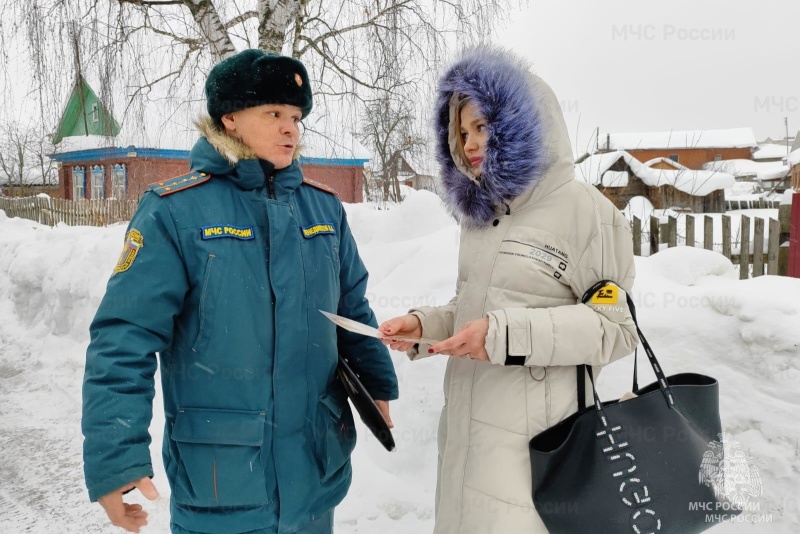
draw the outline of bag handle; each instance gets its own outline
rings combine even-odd
[[[674,398],[667,380],[657,359],[649,343],[646,339],[639,326],[636,314],[635,305],[630,295],[626,291],[626,300],[636,327],[637,333],[656,377],[660,388],[669,408],[674,407]],[[608,425],[604,410],[596,390],[591,366],[583,364],[578,366],[578,394],[579,410],[585,406],[585,389],[584,372],[588,372],[592,387],[596,410],[599,418],[604,427]],[[605,286],[611,284],[620,287],[617,283],[610,280],[601,280],[596,283],[585,292],[581,300],[583,304],[589,301],[595,293]],[[634,393],[638,388],[638,372],[635,358],[634,373]]]

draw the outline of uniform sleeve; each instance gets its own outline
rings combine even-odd
[[[380,340],[350,332],[337,327],[339,353],[347,357],[354,370],[361,378],[364,385],[375,400],[393,400],[399,397],[398,383],[393,363],[386,348]],[[338,314],[373,327],[377,328],[377,321],[366,296],[368,273],[358,253],[356,244],[349,227],[343,208],[340,224],[340,284],[341,290]]]
[[[571,281],[571,290],[579,297],[600,280],[608,279],[616,282],[620,288],[613,300],[600,303],[579,304],[545,308],[507,308],[489,312],[489,328],[485,347],[492,363],[503,365],[550,366],[570,366],[582,364],[602,366],[632,353],[638,343],[636,328],[626,301],[626,295],[632,288],[635,272],[631,233],[626,220],[619,214],[611,224],[603,224],[583,252]]]
[[[91,501],[139,478],[153,475],[149,447],[151,439],[148,430],[151,421],[154,390],[154,376],[157,366],[156,353],[167,349],[172,342],[174,320],[182,309],[188,285],[175,226],[166,203],[155,194],[148,193],[143,198],[129,226],[122,255],[108,283],[105,295],[90,327],[90,343],[88,348],[83,386],[82,429],[84,437],[84,463],[85,477]]]

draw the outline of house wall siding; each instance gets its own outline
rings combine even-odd
[[[643,163],[653,159],[662,157],[667,158],[671,155],[677,154],[679,163],[691,169],[697,170],[701,170],[704,163],[715,161],[715,156],[719,154],[723,160],[736,159],[752,159],[751,150],[748,148],[721,148],[717,149],[678,149],[636,150],[627,150],[631,155]]]
[[[72,167],[84,167],[87,171],[87,198],[92,198],[91,184],[90,179],[92,166],[99,165],[104,166],[104,177],[106,196],[110,196],[112,189],[111,181],[114,164],[125,164],[127,169],[127,178],[126,199],[138,199],[147,189],[149,184],[186,174],[190,171],[188,160],[182,159],[162,159],[137,157],[100,161],[80,161],[63,164],[59,169],[59,193],[62,198],[72,199]],[[354,203],[363,201],[363,167],[303,164],[303,172],[306,177],[325,184],[335,189],[343,202]]]

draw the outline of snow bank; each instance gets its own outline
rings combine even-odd
[[[13,482],[13,491],[0,490],[3,531],[35,534],[112,532],[100,507],[89,503],[82,481],[80,420],[80,393],[88,326],[123,242],[124,226],[107,228],[65,227],[51,228],[9,217],[0,212],[0,448],[0,473]],[[764,482],[760,513],[773,514],[768,532],[793,533],[800,530],[800,516],[796,497],[800,427],[794,423],[798,412],[797,382],[800,377],[800,280],[772,277],[739,282],[730,262],[717,253],[689,248],[674,248],[636,262],[637,278],[633,294],[643,329],[668,374],[690,371],[712,375],[720,380],[723,425],[750,455]],[[336,534],[389,534],[430,533],[433,527],[438,418],[443,404],[442,385],[445,357],[410,363],[403,354],[392,353],[401,386],[401,399],[391,404],[398,450],[388,455],[363,427],[354,457],[355,476],[351,492],[336,512]],[[434,195],[420,191],[392,210],[378,210],[368,205],[346,205],[348,216],[370,275],[368,292],[380,321],[420,304],[444,305],[454,294],[459,230]],[[151,514],[151,525],[142,532],[168,532],[168,489],[160,459],[161,431],[164,421],[158,392],[151,430],[154,440],[151,448],[161,499],[143,504]],[[607,366],[600,379],[600,396],[612,399],[630,388],[631,358]],[[744,523],[721,525],[712,532],[755,532],[762,527]],[[640,383],[649,383],[654,376],[640,357]],[[632,212],[653,210],[639,199],[630,206]]]

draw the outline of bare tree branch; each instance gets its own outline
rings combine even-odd
[[[325,40],[329,38],[372,26],[375,25],[378,20],[394,10],[401,9],[412,0],[405,0],[398,4],[393,5],[390,3],[384,8],[364,22],[336,30],[332,29],[312,40],[307,40],[308,44],[299,51],[299,58],[305,53],[310,46],[315,47]]]
[[[180,5],[184,5],[184,0],[165,0],[161,1],[151,0],[118,0],[120,4],[124,3],[136,5],[141,6],[157,6]]]
[[[249,10],[234,17],[226,23],[224,25],[225,30],[229,30],[238,25],[252,18],[258,18],[258,13],[253,10]]]

